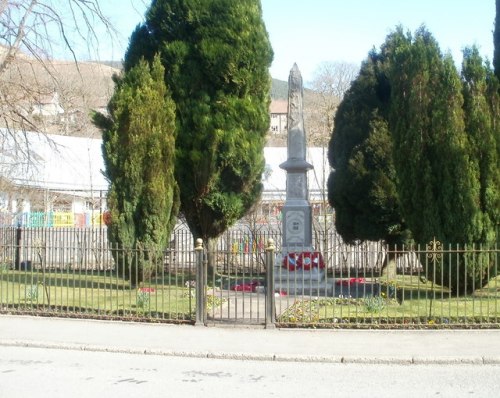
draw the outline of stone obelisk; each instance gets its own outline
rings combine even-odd
[[[288,119],[287,124],[288,128],[287,143],[287,160],[279,166],[286,171],[286,199],[282,214],[283,231],[282,254],[297,251],[312,251],[312,212],[308,193],[307,172],[314,167],[306,161],[306,133],[304,128],[303,111],[303,83],[301,73],[295,63],[289,74],[288,111]]]

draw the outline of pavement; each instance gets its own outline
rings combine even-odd
[[[186,325],[159,324],[24,316],[0,315],[0,346],[37,347],[41,348],[126,353],[145,355],[155,355],[246,360],[347,363],[410,364],[500,364],[500,330],[344,330],[274,329],[227,327],[210,327]]]

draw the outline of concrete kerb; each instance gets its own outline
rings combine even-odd
[[[60,343],[54,343],[30,341],[0,340],[0,346],[66,350],[73,351],[101,352],[123,354],[164,356],[171,357],[222,359],[226,360],[251,361],[318,363],[356,364],[377,365],[490,365],[500,365],[500,358],[495,357],[400,357],[321,356],[309,355],[265,354],[197,351],[186,351],[151,349],[145,349],[126,347],[106,347],[95,345]]]
[[[38,348],[103,352],[180,357],[287,362],[307,362],[416,365],[437,364],[500,365],[500,330],[419,331],[367,330],[282,329],[266,330],[262,328],[233,327],[197,327],[186,325],[156,324],[142,324],[134,322],[127,322],[8,316],[0,316],[0,345]]]

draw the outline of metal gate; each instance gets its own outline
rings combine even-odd
[[[268,280],[272,280],[273,262],[275,249],[273,239],[266,241],[264,235],[254,240],[247,234],[232,233],[226,235],[226,239],[220,240],[211,247],[204,247],[201,240],[196,241],[197,263],[197,281],[204,281],[205,289],[197,289],[197,309],[203,309],[196,311],[196,324],[246,324],[274,326],[274,294],[273,289],[268,289]]]

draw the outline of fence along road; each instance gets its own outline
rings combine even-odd
[[[239,230],[230,231],[221,236],[213,253],[205,253],[198,262],[191,233],[184,230],[176,231],[169,246],[155,265],[156,273],[135,287],[117,274],[113,253],[125,249],[113,247],[108,243],[106,229],[20,229],[4,228],[1,235],[0,252],[0,310],[4,312],[52,314],[56,315],[168,322],[178,322],[274,324],[274,315],[277,326],[356,327],[426,328],[473,327],[499,327],[499,297],[500,285],[497,277],[499,248],[481,249],[447,248],[431,246],[420,248],[389,248],[379,243],[370,242],[354,246],[345,245],[335,233],[315,233],[313,239],[324,259],[326,274],[321,286],[302,281],[307,288],[297,292],[290,288],[268,289],[268,282],[283,272],[279,247],[280,237],[278,232]],[[469,260],[480,256],[490,262],[486,283],[465,296],[456,295],[440,281],[433,282],[428,270],[430,262],[450,261],[456,264],[467,250]],[[389,253],[398,253],[396,269],[386,273],[383,267]],[[277,246],[269,259],[266,250],[269,238],[273,238]],[[196,291],[203,292],[202,301],[197,302]],[[206,270],[201,279],[197,273],[201,266]],[[203,306],[203,310],[197,318],[197,310]],[[274,277],[269,278],[268,271],[273,271]],[[270,302],[271,310],[265,307]]]

